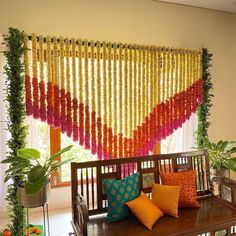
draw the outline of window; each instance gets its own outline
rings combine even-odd
[[[73,142],[66,134],[61,134],[59,129],[56,129],[52,127],[50,128],[47,124],[40,121],[37,121],[32,118],[27,118],[27,122],[29,125],[29,137],[28,146],[33,147],[39,149],[43,157],[55,152],[66,146],[73,144],[74,146],[71,151],[63,154],[60,158],[60,160],[65,160],[72,157],[75,162],[87,161],[92,160],[96,160],[97,156],[91,154],[90,150],[86,150],[83,146],[81,146],[77,143]],[[162,154],[167,153],[190,151],[195,145],[194,137],[194,133],[197,127],[197,115],[193,114],[188,121],[186,121],[182,127],[174,132],[164,140],[160,143],[159,150]],[[57,187],[68,186],[70,183],[70,163],[62,166],[58,173],[52,174],[51,179],[53,187]]]
[[[61,149],[69,145],[74,145],[70,152],[67,152],[61,155],[60,160],[65,160],[73,157],[73,161],[78,162],[91,160],[95,160],[97,159],[96,155],[92,155],[90,151],[81,146],[77,143],[73,142],[66,134],[61,134],[60,129],[56,129],[50,126],[46,123],[42,122],[39,120],[35,120],[29,116],[27,119],[27,124],[29,124],[29,128],[28,147],[36,148],[36,149],[40,150],[42,158],[43,163],[44,158],[49,155],[56,152]],[[68,164],[63,165],[59,171],[52,174],[51,179],[51,183],[53,187],[57,187],[66,186],[70,184],[70,163],[66,163]]]

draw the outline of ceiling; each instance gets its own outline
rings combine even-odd
[[[174,3],[178,4],[191,6],[204,8],[216,10],[228,12],[236,13],[236,0],[160,0],[161,2],[165,2]],[[159,0],[155,0],[157,1]]]

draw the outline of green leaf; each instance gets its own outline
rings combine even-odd
[[[44,176],[42,178],[35,182],[31,182],[29,181],[25,182],[25,188],[26,194],[35,194],[39,192],[40,192],[40,191],[43,187],[45,184],[47,180],[47,178],[48,177]]]
[[[236,171],[236,158],[230,158],[232,159],[228,160],[228,168],[234,171],[235,173]]]
[[[7,175],[4,179],[4,183],[5,183],[9,180],[15,177],[21,176],[27,173],[28,172],[17,172],[19,173],[15,173]]]
[[[219,150],[223,152],[224,150],[225,152],[225,149],[229,143],[228,141],[222,141],[221,145],[219,146]]]
[[[19,163],[25,162],[26,164],[30,162],[28,160],[21,157],[10,157],[12,158],[8,158],[6,159],[1,162],[3,164],[12,163],[21,162]]]
[[[46,169],[40,165],[38,165],[34,167],[29,171],[28,175],[28,179],[30,182],[34,182],[38,180],[39,179],[40,179],[45,175],[46,171]]]
[[[5,171],[6,174],[12,172],[12,173],[21,171],[21,170],[26,168],[27,166],[28,168],[28,165],[20,164],[19,165],[10,167],[10,168]]]
[[[21,149],[18,149],[17,154],[20,157],[31,160],[36,160],[40,158],[40,152],[37,150],[33,148],[25,148]]]
[[[49,176],[52,171],[56,170],[61,166],[72,161],[74,159],[73,158],[59,162],[56,163],[52,165],[51,166],[50,171],[49,169],[48,176]]]
[[[58,152],[52,155],[49,159],[49,161],[51,161],[55,159],[55,158],[59,156],[65,152],[69,151],[73,146],[74,145],[70,145],[64,148]]]
[[[233,148],[229,150],[230,155],[231,154],[236,153],[236,147],[233,147]]]

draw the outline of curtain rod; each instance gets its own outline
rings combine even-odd
[[[115,44],[117,49],[121,47],[120,46],[121,44],[123,49],[125,44],[126,45],[128,49],[133,49],[148,48],[146,47],[153,48],[159,48],[160,51],[168,51],[172,52],[173,51],[185,51],[187,50],[189,52],[202,52],[202,49],[193,49],[175,48],[166,47],[154,46],[137,45],[133,44],[134,45],[119,43],[111,43],[111,48],[115,48],[114,46]],[[28,35],[28,38],[31,42],[32,40],[32,36],[30,35]],[[84,40],[81,40],[82,46],[86,45]],[[88,47],[92,46],[91,45],[91,41],[88,41]],[[43,37],[43,42],[46,43],[46,37]],[[39,36],[37,36],[37,42],[39,42]],[[60,42],[59,38],[57,38],[57,42],[59,43]],[[78,40],[75,41],[76,45],[78,45]],[[94,46],[98,45],[97,44],[98,43],[94,42]],[[51,38],[51,43],[53,43],[53,38]],[[103,42],[101,43],[100,41],[101,47],[103,43]],[[71,40],[69,40],[69,43],[71,43]],[[108,44],[107,42],[104,43]],[[65,43],[65,38],[64,41]]]

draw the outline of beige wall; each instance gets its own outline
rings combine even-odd
[[[236,83],[236,14],[226,13],[196,8],[182,6],[157,2],[149,0],[43,0],[39,1],[33,0],[0,0],[0,33],[6,33],[9,26],[17,27],[29,33],[34,32],[45,35],[49,34],[54,35],[72,36],[97,40],[101,40],[159,45],[174,47],[189,47],[198,48],[203,46],[208,48],[214,55],[212,73],[215,90],[214,92],[215,96],[211,119],[210,138],[215,141],[219,139],[223,139],[236,140],[236,124],[235,120],[236,114],[236,101],[235,97]],[[68,194],[64,195],[69,203],[69,189],[66,189]],[[53,192],[54,195],[58,195],[59,190]]]
[[[17,27],[29,33],[34,32],[53,35],[65,35],[97,40],[105,40],[143,44],[150,44],[174,47],[208,47],[210,51],[214,54],[212,73],[215,90],[214,106],[212,109],[210,136],[213,140],[224,139],[236,139],[236,122],[234,122],[236,115],[236,100],[234,95],[236,87],[236,14],[227,13],[163,3],[148,0],[49,0],[34,1],[32,0],[23,0],[19,1],[15,0],[0,0],[0,33],[5,33],[9,26]]]

